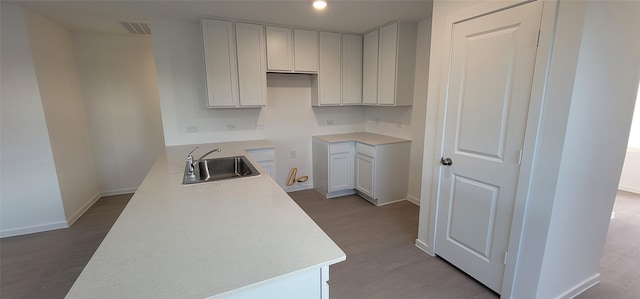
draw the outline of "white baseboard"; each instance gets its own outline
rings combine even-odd
[[[101,194],[102,193],[98,192],[83,206],[71,217],[67,219],[67,226],[70,227],[78,219],[92,206],[93,206],[97,200],[101,198]]]
[[[101,198],[102,197],[106,196],[110,196],[126,194],[135,193],[137,189],[137,188],[133,187],[135,188],[128,188],[112,190],[108,191],[104,191],[100,193]]]
[[[55,222],[51,223],[32,226],[5,230],[0,231],[0,238],[10,237],[15,236],[28,234],[60,229],[69,227],[68,226],[66,221],[62,221],[60,222]]]
[[[285,187],[284,191],[287,192],[291,192],[300,191],[304,190],[313,189],[313,185],[309,182],[305,182],[303,183],[298,183],[294,185],[286,187]]]
[[[618,190],[629,192],[633,193],[640,194],[640,188],[631,186],[618,185]]]
[[[420,200],[412,196],[408,195],[407,198],[408,201],[418,206],[420,206]]]
[[[556,299],[574,298],[588,289],[594,286],[600,282],[599,278],[601,274],[597,273],[592,276],[579,283],[570,289],[555,298],[558,298]]]
[[[407,200],[407,198],[402,198],[404,199],[400,199],[391,201],[378,204],[376,205],[378,206],[382,206],[391,204]]]
[[[416,239],[416,244],[415,242],[416,247],[417,247],[428,254],[432,256],[435,256],[435,254],[429,246],[425,243],[418,239]]]

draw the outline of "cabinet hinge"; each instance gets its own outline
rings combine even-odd
[[[504,255],[504,262],[503,260],[505,266],[507,263],[508,256],[508,252],[505,252]]]
[[[522,148],[519,152],[518,164],[521,165],[523,157],[523,152]]]

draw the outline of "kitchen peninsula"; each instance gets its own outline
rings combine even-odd
[[[328,266],[346,260],[346,255],[264,171],[245,150],[268,148],[274,145],[262,140],[199,145],[197,155],[219,147],[222,152],[210,154],[209,158],[245,155],[262,174],[257,176],[203,183],[186,186],[182,184],[186,155],[194,146],[172,146],[165,149],[69,292],[66,298],[87,298],[91,297],[120,298],[242,298],[258,296],[262,298],[328,298]]]

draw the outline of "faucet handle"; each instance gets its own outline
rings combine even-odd
[[[193,152],[195,152],[199,147],[200,146],[195,146],[188,154],[188,156],[191,156]]]

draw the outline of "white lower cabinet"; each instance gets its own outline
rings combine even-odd
[[[360,196],[366,199],[376,205],[382,205],[406,199],[408,186],[408,177],[410,146],[410,142],[406,142],[372,145],[356,142],[355,183],[355,188]]]
[[[277,299],[284,298],[290,298],[329,299],[329,287],[328,283],[329,275],[328,266],[308,270],[298,273],[277,278],[264,283],[261,283],[234,291],[211,297],[210,298],[238,299],[245,298]]]
[[[276,173],[275,148],[259,148],[257,149],[248,149],[247,152],[260,166],[266,173],[264,173],[270,176],[277,181]]]
[[[328,198],[338,197],[355,193],[354,188],[354,141],[344,142],[330,143],[314,138],[312,144],[314,189],[318,190],[322,194]]]
[[[375,173],[374,171],[375,167],[374,162],[375,164],[374,158],[361,154],[356,154],[356,169],[355,188],[359,191],[368,196],[374,199],[374,179]]]
[[[314,137],[312,141],[313,161],[313,184],[315,189],[328,198],[332,198],[356,193],[367,200],[376,205],[382,205],[406,199],[408,186],[410,141],[371,145],[357,141],[328,142],[319,138]]]

